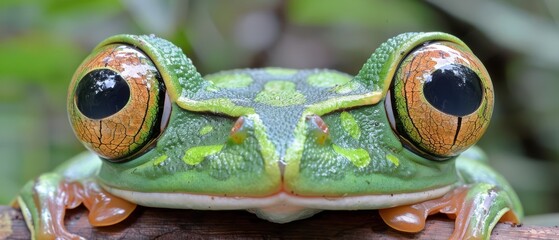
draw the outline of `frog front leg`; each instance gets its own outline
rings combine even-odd
[[[503,222],[519,224],[523,216],[523,210],[516,194],[506,180],[499,174],[490,168],[483,153],[477,148],[473,147],[456,160],[456,167],[461,180],[460,186],[440,198],[420,203],[380,210],[380,215],[387,224],[396,229],[408,232],[420,232],[424,227],[427,216],[437,213],[443,213],[455,219],[455,229],[450,239],[489,239],[491,231],[497,222]]]
[[[100,160],[94,155],[87,153],[78,156],[74,159],[60,167],[55,172],[43,174],[26,184],[20,193],[14,205],[20,207],[32,236],[35,239],[52,239],[56,238],[69,239],[79,239],[80,237],[67,231],[64,226],[64,218],[66,210],[74,208],[83,203],[89,211],[89,221],[92,226],[103,226],[115,224],[123,220],[134,210],[136,205],[107,193],[97,183],[94,178],[100,165]]]

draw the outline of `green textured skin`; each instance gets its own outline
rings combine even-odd
[[[202,79],[201,75],[197,71],[191,60],[185,56],[180,48],[166,40],[150,35],[116,35],[105,40],[98,45],[97,48],[114,43],[120,43],[132,45],[140,49],[152,59],[156,65],[165,82],[168,95],[174,100],[181,96],[190,97],[201,88],[208,83]]]
[[[518,217],[522,218],[522,208],[517,196],[505,180],[488,166],[482,153],[475,147],[458,156],[443,161],[426,159],[404,148],[388,121],[384,100],[396,69],[403,58],[417,46],[430,41],[450,41],[469,49],[458,39],[445,33],[405,33],[390,39],[376,50],[355,77],[332,70],[320,69],[301,70],[276,68],[230,70],[209,75],[203,78],[182,51],[168,41],[152,36],[118,35],[105,40],[98,47],[119,43],[135,46],[151,58],[162,75],[172,106],[170,121],[152,148],[126,161],[114,163],[97,158],[90,154],[79,157],[61,167],[53,173],[45,174],[25,186],[18,200],[31,228],[47,221],[46,212],[39,212],[37,204],[45,204],[43,200],[49,192],[35,194],[33,188],[58,191],[56,187],[63,179],[74,181],[90,180],[97,174],[96,179],[103,185],[130,191],[160,193],[189,193],[203,195],[236,197],[249,196],[269,196],[283,191],[291,195],[321,197],[335,197],[406,193],[420,193],[445,186],[469,186],[467,201],[474,206],[474,212],[468,221],[474,226],[481,226],[485,237],[505,210],[512,209]],[[494,201],[485,205],[476,203],[476,198]]]
[[[267,195],[278,190],[279,182],[279,169],[273,169],[266,173],[266,163],[259,151],[247,151],[247,149],[260,149],[259,142],[255,136],[253,127],[255,123],[248,119],[245,122],[248,137],[240,145],[229,140],[229,132],[236,119],[225,116],[202,114],[182,110],[174,105],[170,122],[165,132],[159,140],[156,147],[137,159],[124,163],[107,163],[103,165],[99,174],[101,181],[107,185],[125,189],[160,192],[183,192],[232,195]],[[194,147],[212,145],[224,145],[220,152],[206,157],[201,163],[194,165],[187,164],[183,160],[186,151]],[[204,127],[209,125],[213,126],[213,130],[203,135],[199,133]]]
[[[201,194],[247,196],[264,196],[278,192],[282,187],[294,194],[308,196],[339,196],[415,192],[446,186],[457,182],[454,159],[441,162],[428,160],[412,153],[404,148],[388,123],[384,106],[384,96],[398,62],[419,44],[436,39],[451,40],[463,44],[452,36],[433,33],[426,34],[409,33],[397,36],[382,44],[372,55],[356,77],[330,70],[301,70],[274,68],[266,69],[243,69],[220,72],[209,76],[215,83],[203,79],[179,48],[164,40],[149,36],[133,36],[125,35],[113,37],[100,44],[123,43],[134,45],[149,55],[160,69],[171,99],[174,103],[169,125],[158,141],[156,147],[139,157],[125,163],[104,163],[99,174],[100,180],[106,185],[127,190],[151,192],[183,192]],[[203,161],[195,165],[187,164],[183,159],[186,151],[194,147],[223,145],[220,152],[206,156]],[[325,142],[317,143],[317,127],[307,121],[307,116],[320,115],[329,128],[329,134]],[[245,117],[244,129],[247,138],[240,144],[230,140],[230,129],[239,116]],[[351,115],[354,121],[352,132],[345,129],[340,116],[345,111],[344,115]],[[359,152],[358,156],[368,155],[369,159],[357,160],[362,164],[356,164],[348,159],[347,154],[352,151]],[[204,135],[199,134],[205,126],[212,126],[214,130]],[[371,99],[370,92],[380,94],[380,99]],[[364,100],[352,101],[338,101],[343,97]],[[358,139],[353,132],[359,131]],[[319,79],[334,79],[327,82]],[[276,87],[268,88],[272,84]]]
[[[450,41],[462,46],[469,51],[470,49],[459,39],[451,35],[437,32],[424,33],[414,32],[409,33],[404,33],[390,39],[380,45],[366,62],[355,78],[358,81],[364,84],[370,89],[375,91],[382,90],[384,96],[388,90],[392,77],[397,69],[398,66],[403,58],[414,49],[425,42],[434,41]]]

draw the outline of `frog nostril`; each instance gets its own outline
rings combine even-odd
[[[311,131],[313,131],[315,135],[315,138],[318,144],[323,145],[326,143],[329,138],[329,130],[328,126],[319,115],[311,115],[306,117],[307,121],[313,126],[314,126]]]
[[[237,144],[240,144],[244,142],[248,135],[248,130],[246,126],[245,127],[245,122],[246,122],[244,117],[239,117],[233,126],[230,133],[230,137],[231,141]]]

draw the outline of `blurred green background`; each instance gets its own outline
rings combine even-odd
[[[303,0],[283,1],[278,0],[164,1],[155,0],[89,1],[57,0],[2,0],[0,7],[0,204],[8,204],[24,182],[52,168],[83,149],[74,136],[68,123],[65,106],[66,88],[75,69],[96,44],[108,36],[121,33],[154,34],[168,39],[183,48],[202,74],[234,68],[273,66],[299,68],[332,68],[354,75],[377,46],[391,36],[408,31],[444,31],[462,38],[486,65],[492,77],[496,93],[496,110],[488,132],[479,144],[486,150],[492,163],[512,184],[519,194],[528,216],[559,211],[559,98],[559,1],[488,1],[482,0],[458,1],[380,1],[364,0],[342,1]]]

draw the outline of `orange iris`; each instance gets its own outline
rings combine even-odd
[[[489,75],[479,59],[472,54],[470,50],[460,45],[449,42],[432,42],[419,47],[410,53],[401,63],[395,75],[386,101],[393,120],[392,125],[407,147],[413,151],[442,159],[458,155],[479,140],[484,133],[491,117],[493,106],[493,89]]]
[[[69,89],[68,104],[70,122],[78,139],[88,148],[104,158],[115,161],[125,158],[149,146],[161,131],[163,109],[165,104],[165,89],[160,74],[152,61],[141,51],[131,46],[119,44],[113,44],[99,48],[88,57],[76,71]]]

